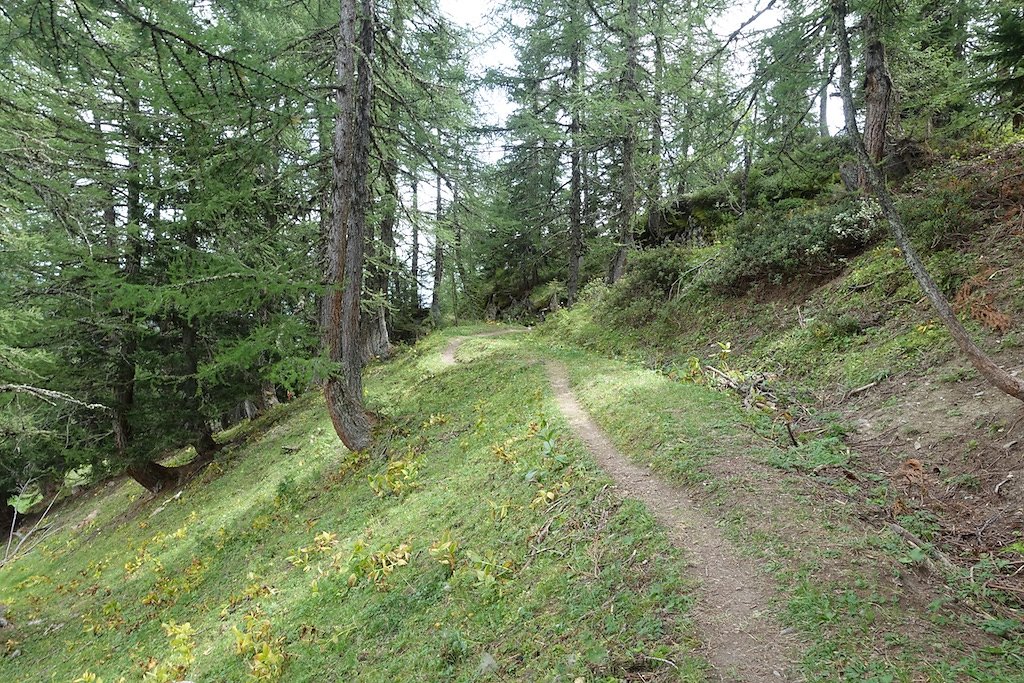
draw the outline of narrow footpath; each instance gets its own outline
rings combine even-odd
[[[741,555],[683,488],[664,482],[647,468],[635,464],[619,451],[582,407],[571,390],[567,368],[558,361],[546,361],[545,366],[559,407],[577,437],[586,445],[598,464],[615,483],[621,495],[641,501],[666,531],[670,541],[684,552],[692,574],[699,582],[694,618],[702,644],[702,655],[711,663],[717,681],[725,683],[757,683],[800,680],[794,673],[800,649],[796,638],[785,629],[772,614],[772,584],[758,569],[753,561]],[[441,355],[445,365],[455,365],[458,348],[469,336],[452,339]],[[484,333],[473,337],[490,337],[524,331],[511,329]]]

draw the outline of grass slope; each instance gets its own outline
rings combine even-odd
[[[697,487],[709,517],[718,519],[735,543],[761,562],[780,587],[777,606],[785,622],[803,636],[808,648],[802,665],[807,681],[933,682],[978,681],[1010,683],[1024,680],[1024,631],[989,605],[985,588],[961,575],[936,577],[936,570],[891,532],[864,523],[861,509],[842,495],[842,475],[829,483],[827,467],[843,464],[849,455],[832,436],[807,441],[798,448],[784,448],[767,415],[745,410],[736,396],[691,383],[670,380],[664,374],[568,347],[553,347],[545,336],[468,340],[459,354],[463,359],[493,357],[497,353],[520,358],[524,365],[539,357],[560,359],[569,367],[573,385],[582,403],[624,453],[678,482]]]
[[[680,572],[683,565],[643,508],[618,499],[556,413],[542,368],[509,354],[445,370],[437,357],[448,336],[436,335],[368,374],[369,401],[388,417],[385,451],[360,462],[340,447],[318,396],[283,406],[237,435],[220,462],[181,491],[152,499],[130,481],[115,480],[70,502],[52,521],[63,528],[37,549],[0,572],[0,599],[14,625],[1,633],[0,681],[87,681],[86,672],[106,680],[297,681],[585,680],[704,680],[687,616],[691,588]],[[368,479],[389,474],[376,482],[386,495],[378,497]],[[544,436],[556,446],[545,456]]]

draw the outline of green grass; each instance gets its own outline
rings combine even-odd
[[[218,464],[181,493],[152,500],[131,482],[113,481],[69,503],[53,521],[64,529],[0,574],[0,599],[17,625],[2,634],[20,657],[0,656],[0,681],[73,681],[87,670],[109,681],[137,681],[163,664],[180,663],[161,624],[189,622],[193,631],[183,650],[195,659],[174,680],[247,681],[253,654],[238,655],[233,627],[250,633],[286,658],[280,680],[441,681],[525,680],[602,681],[625,680],[704,681],[707,673],[689,617],[695,587],[685,572],[686,556],[672,548],[641,504],[620,500],[556,411],[542,364],[546,357],[566,362],[579,399],[626,454],[698,492],[704,508],[738,547],[774,577],[780,589],[774,609],[808,646],[802,665],[807,681],[1020,681],[1023,645],[1010,623],[979,624],[976,597],[954,585],[927,607],[908,601],[895,584],[920,562],[897,537],[870,529],[827,488],[807,480],[819,470],[845,464],[847,455],[829,435],[786,451],[771,444],[778,436],[769,418],[744,410],[734,396],[574,348],[559,348],[535,333],[466,341],[457,368],[442,368],[438,353],[452,336],[490,328],[476,325],[435,334],[389,363],[368,370],[368,398],[388,425],[369,460],[357,461],[337,443],[319,396],[307,396],[232,434],[235,440]],[[405,558],[409,563],[374,579],[376,552]],[[905,526],[927,538],[931,519],[902,519]],[[429,551],[454,540],[454,554]],[[555,491],[554,500],[539,500],[539,491]],[[95,510],[91,525],[73,528]],[[438,560],[454,557],[455,572]],[[544,439],[556,445],[545,455]]]
[[[1024,640],[1018,630],[999,640],[985,637],[986,617],[966,605],[977,604],[965,593],[966,603],[942,597],[966,589],[966,582],[956,576],[932,609],[912,602],[898,587],[914,569],[906,564],[909,546],[886,531],[877,531],[858,518],[858,510],[844,504],[841,494],[830,495],[827,482],[808,482],[807,474],[823,467],[846,465],[850,454],[838,439],[829,435],[807,441],[798,448],[784,449],[770,444],[771,424],[762,415],[744,410],[736,397],[693,384],[670,380],[661,373],[565,347],[553,348],[542,339],[518,337],[467,342],[467,353],[519,353],[525,364],[538,357],[557,357],[568,365],[573,385],[582,403],[625,454],[702,493],[707,515],[720,520],[729,538],[773,576],[780,589],[778,610],[786,624],[799,631],[808,647],[802,666],[808,681],[849,681],[949,682],[967,680],[1008,682],[1023,681]],[[923,535],[928,531],[912,520],[904,520]]]
[[[689,619],[692,587],[683,574],[684,563],[641,505],[617,499],[580,444],[570,437],[555,408],[542,369],[502,354],[452,369],[441,369],[437,354],[449,335],[436,335],[367,374],[369,402],[387,418],[387,453],[359,463],[339,446],[319,397],[307,396],[242,431],[219,463],[181,493],[152,500],[132,482],[120,480],[102,486],[65,506],[53,519],[65,529],[0,573],[0,597],[16,626],[2,633],[19,657],[0,656],[0,681],[73,681],[87,671],[108,681],[138,681],[155,665],[180,663],[161,624],[189,623],[194,632],[183,649],[195,660],[169,680],[242,681],[248,677],[253,654],[237,654],[233,628],[250,631],[285,658],[282,680],[437,681],[516,680],[621,681],[641,670],[648,680],[704,681]],[[416,461],[418,470],[399,496],[377,497],[367,479],[386,471],[386,458]],[[374,553],[410,546],[408,565],[395,568],[377,588],[369,578],[372,561],[351,561],[357,541]],[[557,458],[545,458],[530,425],[544,423],[556,431]],[[429,552],[432,545],[449,538],[456,542],[454,574]],[[533,505],[539,485],[549,490],[559,485],[555,501]],[[525,481],[527,471],[541,471],[538,485]],[[83,529],[73,528],[95,509],[95,519]],[[495,445],[511,454],[505,459],[495,456]]]

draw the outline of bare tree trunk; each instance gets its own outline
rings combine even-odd
[[[819,134],[822,138],[826,138],[830,137],[830,131],[828,121],[828,106],[829,88],[831,84],[832,58],[829,47],[829,30],[826,26],[824,41],[825,45],[822,51],[822,83],[819,95]]]
[[[332,373],[325,382],[325,397],[335,430],[346,447],[354,451],[362,450],[370,445],[375,419],[363,405],[360,311],[364,258],[365,215],[368,202],[367,176],[371,129],[371,107],[373,90],[372,65],[374,42],[373,8],[370,0],[363,0],[361,13],[354,0],[340,0],[339,37],[335,65],[339,86],[336,91],[337,109],[333,149],[332,216],[329,232],[326,281],[331,290],[326,294],[322,322],[323,344],[330,360],[340,365],[340,369]],[[359,45],[356,45],[356,24],[361,15]]]
[[[387,119],[388,132],[381,144],[384,150],[384,193],[382,199],[383,208],[380,223],[380,239],[375,244],[372,233],[372,226],[368,226],[367,249],[375,256],[367,270],[369,289],[377,300],[376,307],[361,324],[363,339],[362,355],[364,364],[375,358],[389,358],[394,350],[390,341],[390,311],[388,303],[391,278],[394,271],[395,251],[394,229],[397,222],[399,200],[397,187],[399,170],[398,153],[398,133],[399,119],[398,100],[393,96],[389,99]],[[396,2],[392,7],[391,28],[394,33],[394,49],[401,50],[403,27],[401,4]]]
[[[126,472],[131,478],[152,493],[157,493],[163,490],[177,486],[185,482],[210,462],[212,456],[197,458],[185,465],[173,467],[168,467],[152,460],[146,460],[138,461],[129,466]]]
[[[443,284],[443,269],[444,247],[441,235],[443,217],[442,194],[442,178],[439,171],[436,178],[436,223],[434,239],[435,243],[434,254],[434,269],[430,313],[432,322],[436,327],[441,324],[440,296]]]
[[[851,83],[852,75],[852,60],[846,23],[847,9],[846,0],[832,0],[832,16],[842,70],[840,85],[847,132],[858,156],[862,172],[867,179],[870,188],[877,198],[889,223],[892,234],[910,269],[959,348],[967,356],[973,367],[993,385],[1010,396],[1024,401],[1024,380],[1014,377],[998,365],[975,344],[921,261],[909,239],[893,200],[885,184],[884,179],[858,130]]]
[[[137,349],[137,339],[133,330],[134,322],[127,314],[123,314],[122,329],[116,336],[116,358],[114,362],[112,394],[112,427],[116,452],[122,461],[130,461],[132,435],[130,413],[134,404],[134,394],[136,375],[135,357]],[[137,280],[141,270],[141,255],[140,232],[143,215],[141,195],[141,150],[136,127],[140,104],[137,98],[128,98],[124,124],[127,138],[127,154],[128,170],[126,188],[126,240],[122,278],[130,284]],[[104,213],[104,220],[108,244],[116,246],[116,200],[111,187],[111,197]],[[102,122],[97,119],[97,128],[102,132]],[[134,465],[128,471],[132,478]]]
[[[628,255],[634,246],[633,221],[635,212],[636,190],[635,160],[636,146],[636,132],[633,119],[635,114],[633,110],[637,103],[638,86],[639,42],[637,33],[639,29],[639,0],[627,0],[627,14],[623,34],[625,39],[626,63],[619,94],[620,104],[624,111],[623,119],[620,123],[623,127],[622,145],[620,205],[618,247],[609,272],[608,281],[612,285],[621,278],[625,271]]]
[[[387,283],[387,272],[384,265],[384,241],[375,241],[373,226],[367,224],[365,241],[367,251],[372,254],[373,258],[366,268],[367,288],[376,301],[375,308],[366,314],[365,319],[361,320],[360,329],[362,337],[361,344],[361,362],[364,366],[374,358],[390,356],[391,349],[386,322],[387,308],[385,303]],[[385,215],[381,222],[382,233],[387,219]]]
[[[888,70],[885,46],[881,36],[881,27],[878,17],[872,13],[864,15],[863,26],[865,45],[864,59],[865,71],[864,93],[865,97],[865,120],[863,142],[869,157],[874,166],[884,159],[886,152],[886,133],[891,111],[892,95],[892,81]],[[870,189],[870,181],[862,168],[860,176],[861,189]]]
[[[127,470],[128,475],[138,483],[152,493],[156,493],[166,488],[176,485],[179,479],[179,473],[174,470],[177,468],[169,468],[153,461],[146,460],[133,463]]]
[[[459,284],[466,291],[467,275],[463,255],[463,233],[460,212],[461,205],[459,192],[457,184],[453,189],[453,199],[451,209],[451,218],[453,230],[453,238],[452,261],[454,266],[451,271],[454,323],[459,324],[458,290]]]
[[[647,170],[650,180],[647,202],[647,230],[660,242],[663,238],[663,225],[661,208],[662,196],[662,176],[664,97],[664,84],[667,65],[665,53],[665,4],[658,2],[655,7],[654,48],[654,80],[652,88],[651,137],[651,158]]]
[[[420,309],[420,299],[419,288],[420,284],[419,253],[419,223],[418,178],[414,169],[412,180],[411,243],[411,268],[412,288],[411,303],[414,313]]]
[[[582,187],[583,156],[582,145],[582,99],[584,95],[584,70],[585,52],[583,39],[580,34],[583,30],[583,11],[579,0],[574,0],[571,30],[574,31],[569,73],[572,89],[570,133],[571,154],[569,222],[569,258],[567,284],[567,305],[571,307],[577,300],[583,251],[582,222],[583,218]]]
[[[741,195],[740,199],[741,213],[746,214],[749,208],[750,202],[750,177],[752,168],[753,156],[753,147],[756,141],[757,131],[758,107],[758,99],[755,97],[752,114],[751,121],[744,134],[744,147],[743,170],[741,182]]]
[[[209,422],[202,414],[197,405],[201,400],[197,373],[199,353],[198,340],[198,331],[191,322],[183,321],[182,336],[182,347],[185,364],[183,370],[183,379],[181,385],[181,390],[185,403],[189,408],[188,422],[187,427],[192,435],[192,444],[199,459],[209,459],[220,447],[214,440]]]

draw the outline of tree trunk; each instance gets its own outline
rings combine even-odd
[[[412,290],[410,300],[414,314],[420,309],[420,298],[419,289],[420,285],[419,254],[419,213],[418,190],[418,178],[413,170],[412,185],[412,209],[410,218],[411,222],[411,268]]]
[[[580,272],[583,254],[582,219],[583,208],[582,197],[583,190],[582,175],[583,157],[582,142],[582,102],[584,95],[584,69],[585,53],[583,39],[580,34],[583,30],[582,10],[579,0],[574,0],[571,30],[574,31],[569,74],[572,88],[571,117],[569,130],[571,147],[570,164],[569,249],[569,258],[567,284],[567,306],[573,306],[578,295]]]
[[[179,482],[180,468],[169,468],[153,461],[146,460],[134,463],[127,470],[128,475],[138,483],[152,493],[156,493],[166,488],[173,487]]]
[[[886,152],[886,133],[892,104],[892,81],[888,70],[885,47],[881,35],[881,27],[878,17],[872,13],[866,13],[863,24],[865,47],[864,55],[865,75],[864,87],[865,101],[865,120],[863,142],[869,158],[874,165],[882,161]],[[860,175],[861,189],[870,190],[870,182],[863,168]]]
[[[655,7],[654,48],[654,75],[651,120],[651,157],[647,171],[650,175],[650,182],[648,193],[647,227],[651,235],[660,242],[663,238],[663,229],[660,206],[662,199],[662,162],[663,150],[664,84],[667,65],[665,53],[665,4],[658,2]]]
[[[141,271],[141,225],[144,218],[141,193],[141,146],[137,126],[140,104],[137,97],[128,97],[124,121],[127,151],[126,215],[127,221],[125,240],[124,265],[121,271],[122,280],[130,284],[137,282]],[[122,461],[130,459],[131,437],[130,413],[134,404],[134,394],[136,375],[135,358],[138,342],[134,329],[135,321],[129,313],[121,311],[122,329],[116,335],[115,345],[117,349],[113,372],[112,401],[112,425],[116,452]],[[109,243],[116,246],[116,198],[111,187],[111,197],[104,213],[104,221]],[[97,127],[102,132],[102,122],[97,118]]]
[[[460,284],[465,292],[467,277],[463,256],[463,234],[460,216],[460,197],[457,184],[453,189],[453,198],[451,208],[451,218],[453,233],[452,264],[451,273],[454,324],[459,325],[458,289]]]
[[[824,40],[825,44],[822,53],[822,83],[819,95],[819,134],[822,138],[826,138],[830,137],[830,132],[828,120],[828,106],[829,88],[831,84],[832,58],[829,48],[829,34],[828,29],[826,26]]]
[[[626,64],[620,87],[619,99],[622,110],[622,145],[620,206],[618,247],[609,272],[608,281],[612,285],[621,278],[625,271],[628,254],[634,247],[633,220],[635,212],[636,189],[635,158],[636,147],[635,110],[637,105],[638,85],[637,81],[639,58],[639,42],[637,33],[639,29],[639,0],[628,0],[626,22],[622,31],[625,40]]]
[[[442,196],[442,178],[439,171],[436,178],[436,218],[433,280],[430,312],[432,324],[440,327],[441,321],[440,297],[443,284],[443,264],[444,254],[443,243],[441,235],[443,215]]]
[[[339,35],[335,65],[339,86],[336,91],[337,109],[333,149],[332,218],[329,231],[326,280],[330,290],[326,295],[322,323],[323,343],[329,359],[340,365],[325,381],[325,397],[335,430],[346,447],[355,452],[370,446],[375,419],[363,405],[360,309],[364,260],[365,216],[368,204],[367,177],[371,130],[371,109],[373,90],[372,66],[374,43],[373,9],[371,0],[362,0],[359,45],[356,45],[356,26],[360,13],[356,0],[340,0]]]
[[[959,348],[966,355],[973,366],[991,384],[1010,396],[1024,401],[1024,380],[1014,377],[998,365],[974,343],[937,285],[931,277],[910,241],[885,182],[858,129],[852,91],[852,60],[846,24],[847,9],[846,0],[832,0],[832,16],[842,70],[840,84],[846,128],[857,154],[863,175],[867,178],[869,187],[877,198],[890,225],[891,232],[910,269]]]

